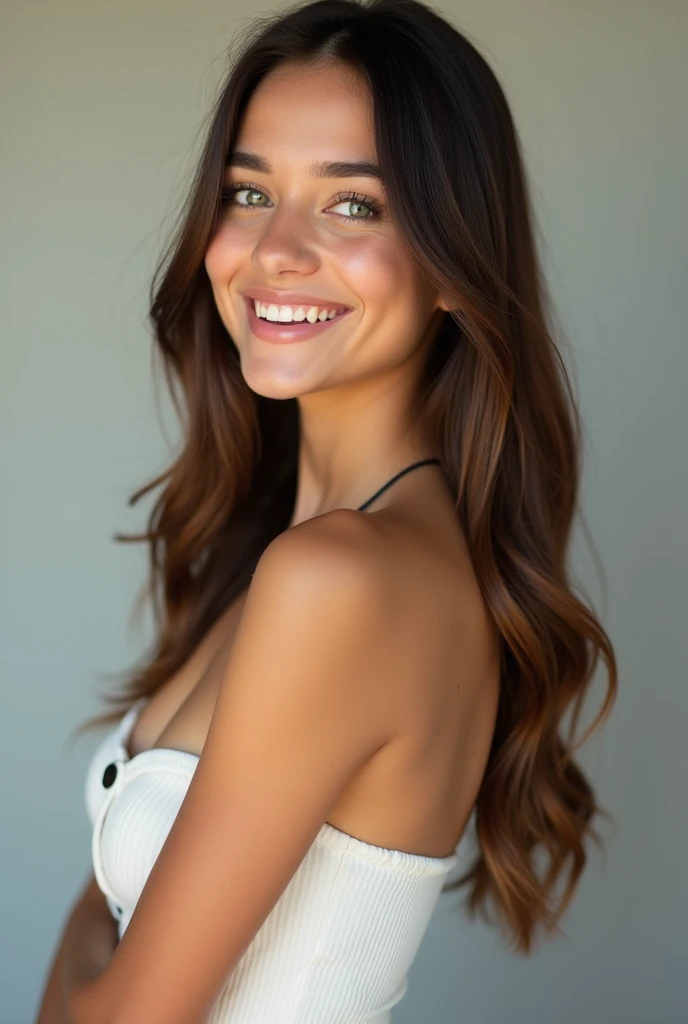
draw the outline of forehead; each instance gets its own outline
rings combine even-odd
[[[352,68],[340,63],[314,67],[290,62],[277,68],[262,79],[248,102],[236,136],[234,148],[275,155],[284,146],[308,159],[317,153],[327,154],[326,159],[375,159],[372,99],[365,78]]]

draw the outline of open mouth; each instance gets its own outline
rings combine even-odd
[[[271,320],[256,313],[256,300],[248,296],[244,296],[250,329],[261,340],[276,342],[287,342],[305,340],[326,330],[333,325],[339,323],[352,310],[348,307],[332,307],[328,310],[324,307],[308,307],[304,305],[292,308],[292,313],[301,318],[287,321]],[[258,301],[258,309],[268,309],[269,305]]]
[[[249,301],[253,302],[256,316],[267,322],[276,323],[286,323],[286,324],[307,322],[312,323],[335,319],[349,311],[349,307],[337,306],[319,306],[303,304],[280,307],[249,296]],[[291,310],[291,315],[289,319],[278,318],[279,308]]]

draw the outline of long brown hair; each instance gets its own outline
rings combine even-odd
[[[565,564],[579,489],[581,427],[570,379],[550,332],[551,318],[536,253],[531,206],[514,124],[502,89],[485,60],[458,30],[419,0],[315,0],[252,21],[212,112],[205,145],[185,206],[151,284],[149,319],[183,429],[183,448],[168,469],[132,495],[130,504],[161,487],[143,535],[116,535],[116,540],[149,544],[150,576],[144,595],[153,606],[157,634],[140,667],[129,675],[126,692],[104,698],[116,708],[81,725],[81,730],[114,721],[140,696],[152,694],[184,664],[221,612],[247,586],[265,547],[289,524],[295,498],[299,427],[297,401],[265,399],[248,388],[213,299],[203,259],[219,218],[225,161],[249,98],[262,77],[286,59],[341,61],[364,74],[373,96],[375,141],[390,208],[420,269],[448,303],[420,382],[420,414],[455,496],[455,511],[467,538],[480,587],[502,638],[501,696],[492,747],[475,808],[477,852],[469,870],[442,891],[469,886],[467,909],[486,913],[490,903],[517,952],[531,952],[537,926],[554,933],[586,863],[586,839],[601,840],[591,820],[602,811],[572,753],[609,713],[616,694],[617,668],[611,641],[588,605],[575,592]],[[601,655],[608,683],[602,707],[582,738],[573,742],[582,704]],[[569,733],[561,735],[565,713],[571,712]]]

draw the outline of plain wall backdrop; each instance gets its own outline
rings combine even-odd
[[[164,396],[157,417],[146,309],[148,281],[195,161],[199,128],[225,70],[225,51],[233,32],[270,5],[211,0],[121,0],[116,4],[86,0],[43,1],[6,7],[0,16],[1,219],[1,574],[2,760],[0,1022],[30,1022],[69,907],[90,871],[90,831],[82,798],[86,766],[102,731],[67,743],[75,724],[98,710],[108,675],[129,667],[148,643],[150,618],[135,629],[130,613],[147,565],[144,546],[116,544],[111,535],[143,528],[150,501],[128,509],[127,496],[166,465],[178,431]],[[496,932],[454,910],[461,896],[444,895],[410,974],[410,991],[394,1013],[401,1024],[675,1024],[688,1019],[685,742],[686,712],[686,429],[682,401],[686,387],[687,79],[688,4],[679,0],[449,0],[439,9],[479,47],[502,81],[520,132],[537,210],[542,258],[566,338],[562,349],[574,376],[586,430],[582,510],[605,572],[601,575],[579,524],[570,562],[616,645],[620,670],[619,699],[610,721],[578,754],[613,822],[600,821],[606,852],[595,849],[560,937],[525,960],[505,951]],[[603,692],[601,675],[588,705],[591,717]]]

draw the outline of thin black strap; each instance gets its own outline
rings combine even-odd
[[[386,483],[371,497],[356,509],[362,511],[366,508],[389,487],[401,477],[415,468],[429,464],[434,464],[441,465],[439,458],[428,458],[430,459],[421,460],[407,467],[399,472]]]

